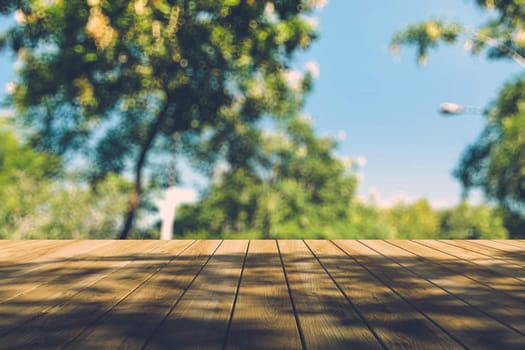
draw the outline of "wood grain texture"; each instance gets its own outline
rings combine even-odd
[[[6,240],[0,239],[0,248],[9,246],[13,244],[23,243],[27,241],[21,240]]]
[[[168,348],[225,349],[367,349],[388,348],[441,349],[445,348],[502,349],[525,349],[525,310],[524,241],[217,241],[0,241],[0,349],[164,349]]]
[[[442,251],[453,256],[455,258],[461,260],[465,259],[473,263],[503,275],[515,278],[525,282],[525,270],[523,264],[519,263],[518,261],[497,259],[459,246],[453,243],[455,241],[440,241],[425,240],[418,242],[420,243]]]
[[[412,272],[400,266],[396,261],[391,259],[397,255],[384,256],[366,245],[374,242],[364,241],[363,243],[355,241],[335,241],[335,243],[368,267],[385,283],[394,289],[415,307],[434,321],[436,325],[452,337],[459,343],[469,348],[484,349],[506,348],[520,349],[523,345],[522,337],[517,337],[513,332],[499,322],[489,319],[485,315],[426,280],[421,278]],[[415,265],[428,263],[421,258],[404,259],[406,263]]]
[[[308,245],[341,287],[346,295],[358,308],[388,348],[433,349],[463,349],[460,345],[456,342],[403,299],[393,290],[376,278],[362,265],[348,256],[333,244],[322,241],[305,241]]]
[[[515,254],[508,254],[508,251],[505,251],[496,247],[481,244],[476,241],[465,241],[457,243],[465,244],[461,246],[477,252],[481,254],[510,262],[519,261],[523,265],[525,265],[525,248],[520,248],[516,246],[503,243],[499,243],[509,247],[519,248],[513,252]]]
[[[154,330],[158,326],[186,288],[194,275],[195,270],[200,268],[216,247],[218,243],[217,241],[209,241],[195,244],[191,241],[172,241],[159,243],[163,249],[156,258],[165,257],[164,263],[155,271],[147,281],[117,304],[107,313],[83,330],[81,334],[67,344],[66,349],[140,349]]]
[[[368,326],[355,311],[322,268],[318,262],[302,241],[278,241],[279,245],[299,321],[304,337],[307,349],[347,349],[351,348],[362,349],[379,349],[383,348],[374,336]]]
[[[452,241],[443,241],[446,243],[455,245],[460,247],[466,250],[470,250],[487,257],[491,259],[500,260],[512,263],[517,260],[521,260],[525,264],[525,255],[521,254],[518,254],[514,256],[510,256],[506,254],[502,254],[501,250],[495,248],[480,244],[478,244],[474,241],[462,240],[454,240]]]
[[[17,245],[27,245],[27,241],[23,240],[0,240],[0,260],[4,255],[5,257],[5,253],[4,251],[8,248],[13,247]]]
[[[248,241],[223,241],[220,246],[181,297],[176,306],[167,316],[145,349],[163,349],[175,347],[183,349],[221,349],[225,338],[241,271],[242,265],[246,252]],[[196,275],[198,271],[192,271],[190,275]]]
[[[520,255],[525,255],[525,247],[521,247],[521,244],[516,244],[517,242],[521,242],[523,241],[505,240],[476,240],[475,243],[499,249],[503,251],[504,252],[513,252],[520,253]]]
[[[301,349],[301,342],[298,330],[277,247],[276,242],[272,241],[251,241],[235,307],[226,349]]]
[[[64,245],[63,242],[57,243],[56,248],[48,247],[45,254],[29,260],[13,260],[7,268],[0,269],[0,304],[5,302],[25,293],[32,291],[40,286],[55,280],[59,278],[60,272],[68,270],[72,267],[71,263],[75,260],[81,260],[85,258],[85,254],[91,251],[95,251],[99,248],[110,243],[100,241],[91,243],[86,241],[79,241]]]
[[[102,259],[110,261],[120,261],[124,265],[107,276],[99,280],[94,284],[82,289],[71,298],[52,307],[43,314],[9,333],[2,338],[14,349],[28,349],[32,348],[45,349],[56,349],[64,345],[125,297],[136,288],[167,258],[162,255],[157,258],[156,254],[164,248],[156,242],[147,242],[147,241],[119,251],[111,257]],[[148,245],[152,249],[147,249]]]
[[[25,243],[19,244],[14,244],[1,249],[0,252],[0,268],[7,267],[14,263],[33,261],[38,260],[42,260],[40,258],[63,247],[77,243],[76,241],[25,241]]]
[[[389,243],[381,241],[367,242],[369,247],[382,251],[386,255],[391,256],[396,261],[409,270],[428,280],[453,295],[476,308],[488,317],[501,323],[519,333],[525,343],[525,304],[497,290],[492,289],[460,273],[441,264],[436,263],[435,259],[440,253],[433,249],[408,241],[399,242],[393,241]],[[420,257],[426,259],[428,263],[418,264],[412,264],[408,261]]]
[[[125,249],[130,253],[137,253],[147,247],[140,246],[132,242],[119,244],[111,244],[100,247],[91,254],[84,254],[75,259],[57,260],[56,262],[47,264],[45,270],[39,270],[34,273],[24,275],[20,282],[11,284],[13,288],[0,288],[0,294],[5,297],[10,296],[8,299],[4,299],[0,304],[0,337],[30,320],[43,315],[72,298],[83,289],[93,285],[116,269],[124,266],[130,262],[126,259],[122,260],[114,259]],[[24,286],[21,293],[17,286]]]
[[[517,240],[511,239],[513,240],[496,240],[496,242],[500,242],[505,244],[515,246],[520,248],[525,249],[525,240]]]
[[[419,241],[409,242],[403,241],[400,246],[411,251],[410,246],[414,246],[415,243],[427,248],[431,248],[433,250],[421,250],[420,254],[449,269],[497,290],[504,292],[509,297],[515,298],[521,302],[525,302],[525,282],[514,276],[507,265],[500,268],[494,268],[494,265],[500,265],[502,262],[494,261],[483,264],[477,264],[461,255],[461,249],[457,256],[451,252],[448,245],[438,241]],[[485,258],[481,258],[487,262]]]

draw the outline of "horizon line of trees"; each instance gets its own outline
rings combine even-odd
[[[335,156],[336,141],[328,137],[319,137],[300,113],[313,84],[317,68],[308,65],[303,72],[292,69],[295,55],[307,49],[319,37],[311,17],[324,0],[150,0],[77,0],[67,1],[5,0],[0,5],[0,15],[15,15],[16,22],[0,34],[0,50],[10,51],[17,59],[16,80],[10,84],[7,103],[17,117],[0,123],[0,238],[156,238],[157,229],[137,226],[137,220],[154,210],[154,194],[170,185],[161,161],[175,154],[184,158],[211,180],[209,188],[196,204],[181,207],[174,226],[178,236],[288,238],[520,238],[525,236],[525,77],[522,73],[506,84],[486,112],[486,127],[476,141],[466,150],[455,174],[465,190],[478,187],[495,206],[462,204],[448,211],[434,211],[425,199],[409,204],[400,203],[386,210],[356,199],[356,169]],[[393,52],[401,45],[415,46],[419,62],[425,63],[429,50],[467,35],[474,54],[486,50],[490,59],[516,59],[525,56],[525,9],[521,0],[497,1],[475,0],[479,7],[494,15],[474,32],[457,23],[433,19],[409,26],[392,37]],[[225,171],[214,177],[218,164],[225,164]]]

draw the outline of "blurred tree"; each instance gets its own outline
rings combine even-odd
[[[365,203],[355,200],[354,200],[350,207],[349,221],[344,232],[344,239],[390,239],[394,238],[395,229],[389,225],[387,220],[385,220],[384,210],[380,209],[374,202],[370,203]]]
[[[421,199],[412,204],[399,203],[388,209],[384,209],[383,213],[385,222],[392,230],[391,237],[397,239],[431,239],[436,238],[439,222],[437,214],[432,208],[426,199]]]
[[[349,165],[334,156],[335,140],[328,138],[317,138],[308,121],[301,118],[294,118],[275,132],[262,135],[262,145],[256,158],[258,162],[251,167],[232,167],[216,177],[214,183],[208,192],[199,203],[181,208],[176,223],[176,234],[200,232],[203,236],[207,232],[220,237],[235,237],[241,232],[244,237],[275,238],[343,238],[348,226],[351,204],[355,194],[356,182],[355,178],[348,170]]]
[[[223,159],[231,163],[247,162],[254,147],[245,149],[238,139],[246,139],[246,134],[257,134],[257,122],[264,116],[283,118],[296,111],[310,85],[311,75],[307,74],[297,79],[288,68],[294,52],[308,47],[315,36],[314,29],[307,17],[319,1],[291,0],[262,1],[246,0],[88,0],[52,1],[30,0],[10,0],[1,2],[1,13],[14,13],[18,23],[1,36],[0,43],[16,52],[19,63],[18,80],[12,89],[11,100],[26,125],[33,131],[31,141],[38,149],[51,151],[64,157],[80,153],[93,162],[91,180],[94,184],[110,173],[132,172],[134,184],[120,237],[125,238],[129,235],[141,197],[144,178],[159,175],[144,171],[151,156],[173,152],[174,134],[178,142],[177,152],[187,151],[194,159],[212,161]]]
[[[489,199],[497,200],[503,211],[508,212],[504,216],[507,220],[506,225],[511,231],[511,237],[525,237],[525,181],[525,75],[522,74],[505,84],[495,102],[486,111],[486,125],[476,142],[467,148],[455,173],[466,191],[473,187],[480,187]],[[525,5],[523,0],[476,0],[479,7],[496,16],[491,16],[488,22],[475,29],[470,29],[457,23],[436,20],[432,20],[411,26],[393,36],[392,47],[395,54],[400,45],[416,45],[418,62],[425,63],[429,48],[435,47],[442,41],[448,43],[456,42],[460,36],[468,37],[464,46],[476,54],[486,49],[489,59],[512,59],[525,68]]]
[[[440,221],[439,235],[435,238],[442,239],[504,239],[508,238],[508,234],[503,224],[503,217],[495,210],[488,205],[472,206],[468,204],[466,200],[454,208],[444,210],[439,213]]]
[[[127,194],[130,188],[130,183],[122,178],[112,174],[99,184],[96,194],[82,186],[73,174],[65,174],[57,156],[38,152],[21,143],[11,127],[4,121],[0,120],[0,204],[0,239],[57,239],[108,238],[115,234],[119,221],[115,217],[125,209]]]
[[[497,99],[487,111],[487,124],[475,143],[469,146],[463,156],[459,167],[455,173],[465,188],[478,187],[482,188],[489,198],[497,200],[503,210],[509,213],[505,215],[507,219],[507,225],[509,229],[521,222],[525,222],[525,74],[507,83],[500,92]],[[525,237],[525,231],[515,229],[511,231],[513,237]]]
[[[8,125],[7,120],[0,120],[0,204],[0,238],[11,238],[10,229],[16,226],[18,219],[30,215],[45,197],[50,184],[47,178],[57,175],[61,171],[60,163],[57,158],[42,153],[38,153],[20,143],[12,127]]]
[[[495,15],[476,29],[451,21],[432,19],[418,24],[412,25],[394,35],[391,42],[391,48],[394,54],[398,53],[400,45],[416,45],[418,62],[424,64],[427,59],[429,49],[437,47],[441,41],[450,44],[455,42],[461,37],[466,37],[465,48],[477,54],[486,49],[488,57],[492,59],[512,59],[525,68],[525,7],[522,0],[476,0],[477,5],[484,10]]]

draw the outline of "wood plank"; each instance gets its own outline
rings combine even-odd
[[[302,241],[278,241],[279,246],[297,315],[307,349],[321,349],[374,348],[379,349],[383,347],[368,326],[347,300]]]
[[[82,259],[84,255],[111,243],[107,241],[78,241],[71,244],[64,245],[57,243],[56,249],[49,248],[46,254],[29,261],[13,261],[9,268],[0,269],[0,304],[4,303],[24,293],[27,293],[43,284],[56,279],[55,273],[62,268],[68,269],[67,265],[74,259]]]
[[[362,264],[366,266],[385,283],[405,298],[411,305],[431,319],[459,343],[468,348],[483,349],[520,349],[523,345],[522,339],[515,336],[515,333],[498,322],[487,318],[479,311],[434,285],[428,281],[421,278],[410,271],[401,267],[398,263],[382,255],[360,242],[354,241],[335,241],[335,243]],[[413,264],[422,264],[420,259],[413,258],[405,262]]]
[[[100,280],[94,285],[82,290],[71,299],[52,308],[43,315],[27,323],[11,332],[2,338],[3,344],[8,344],[12,348],[28,349],[26,348],[54,349],[62,347],[88,327],[148,280],[155,272],[169,260],[172,256],[164,254],[169,251],[165,242],[153,241],[154,249],[138,255],[124,255],[130,262],[110,275]],[[137,247],[143,249],[144,242],[137,242]],[[116,259],[121,260],[122,256]]]
[[[13,246],[24,244],[27,241],[21,240],[1,240],[0,238],[0,259],[2,256],[2,250],[6,249]]]
[[[466,250],[470,250],[482,255],[484,255],[492,259],[506,261],[504,262],[516,263],[516,259],[517,260],[525,264],[525,254],[518,254],[511,257],[501,253],[503,252],[499,249],[475,243],[477,241],[462,240],[454,240],[450,241],[443,241],[446,243],[456,246],[458,246]]]
[[[510,328],[523,337],[525,343],[525,301],[519,301],[497,290],[488,287],[455,271],[435,262],[440,253],[433,249],[408,241],[393,241],[389,243],[381,241],[366,242],[369,247],[383,252],[404,267],[424,278],[477,309],[486,315]],[[409,263],[410,260],[421,258],[425,259],[419,264]]]
[[[506,276],[518,279],[525,282],[525,270],[523,266],[514,261],[494,259],[488,256],[464,248],[447,241],[419,240],[418,243],[437,249],[453,256],[458,259],[462,260],[464,259],[488,269]]]
[[[374,276],[366,267],[349,257],[329,241],[313,241],[307,240],[307,244],[339,285],[349,299],[353,302],[388,348],[435,349],[462,349],[462,347],[422,314],[415,309],[395,292]]]
[[[465,241],[468,245],[469,249],[473,250],[477,252],[491,256],[495,256],[497,258],[508,261],[517,261],[525,263],[525,248],[523,248],[505,243],[490,241],[488,240],[484,242],[491,242],[491,244],[483,244],[483,242],[480,242],[472,240],[473,241]],[[513,254],[508,254],[509,250],[513,252]]]
[[[513,253],[518,253],[515,255],[521,258],[525,255],[525,248],[511,244],[515,241],[505,240],[476,240],[475,243],[479,244],[498,249],[506,253],[510,252]],[[511,256],[512,259],[516,256]]]
[[[259,241],[251,241],[234,311],[226,349],[301,349],[301,341],[277,247],[275,240]]]
[[[510,245],[524,249],[525,249],[525,240],[509,239],[507,240],[497,240],[495,241],[503,243],[509,245]]]
[[[142,349],[149,338],[161,324],[171,310],[179,301],[195,277],[204,266],[220,243],[219,241],[199,241],[193,244],[186,249],[179,243],[173,241],[167,243],[166,247],[169,258],[165,264],[145,283],[112,307],[109,311],[86,328],[76,337],[70,340],[64,348],[69,349]]]
[[[486,266],[476,264],[468,259],[464,259],[461,255],[455,255],[446,251],[448,247],[446,244],[436,241],[402,241],[400,247],[416,252],[410,248],[414,243],[429,249],[418,252],[420,256],[430,259],[433,262],[450,270],[457,274],[461,274],[486,286],[505,293],[509,297],[514,298],[521,302],[525,302],[525,286],[524,281],[509,275],[507,269],[505,269],[505,274],[500,273]],[[394,244],[398,244],[395,240],[390,242]]]
[[[5,246],[10,246],[8,245],[15,244],[23,241],[21,240],[14,240],[4,239],[0,239],[0,249]]]
[[[56,263],[54,268],[49,268],[45,270],[40,270],[34,275],[26,276],[18,282],[15,278],[12,283],[13,289],[8,291],[11,296],[0,304],[0,336],[12,331],[27,322],[46,313],[71,299],[83,289],[92,286],[101,279],[106,277],[118,269],[123,267],[130,263],[132,256],[142,254],[150,249],[155,249],[159,245],[154,242],[145,242],[141,244],[131,241],[113,241],[88,253],[84,253],[75,259]],[[42,275],[48,279],[37,278]],[[22,287],[23,294],[19,292]],[[94,248],[98,246],[93,244]]]
[[[173,310],[168,315],[147,344],[147,349],[164,349],[172,347],[175,343],[180,349],[222,349],[226,335],[229,321],[248,245],[248,241],[224,241],[180,299]]]
[[[35,243],[31,241],[27,241],[21,245],[17,245],[11,248],[14,252],[8,252],[9,256],[0,265],[0,286],[4,283],[8,277],[15,276],[20,276],[28,272],[43,268],[49,264],[65,260],[74,257],[76,257],[110,243],[110,241],[40,241],[45,244],[35,247]]]
[[[7,247],[1,250],[0,259],[0,268],[8,267],[12,264],[17,263],[34,261],[46,255],[63,247],[77,243],[79,241],[72,241],[64,240],[60,241],[50,240],[44,240],[40,241],[24,241],[20,244],[16,244]]]

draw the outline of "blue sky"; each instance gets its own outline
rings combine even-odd
[[[354,159],[360,156],[366,158],[358,193],[363,199],[373,193],[380,205],[388,205],[399,199],[410,201],[426,196],[435,207],[452,206],[460,200],[460,187],[451,174],[466,146],[475,140],[483,125],[483,117],[472,115],[445,119],[437,112],[439,104],[449,101],[471,106],[484,107],[493,99],[503,82],[523,69],[513,61],[501,62],[488,61],[482,56],[474,57],[463,50],[462,44],[442,48],[431,53],[426,67],[416,65],[414,51],[408,48],[402,48],[400,58],[394,59],[388,51],[388,44],[393,33],[409,24],[433,17],[454,19],[473,27],[488,18],[475,6],[474,1],[448,0],[432,1],[428,0],[364,1],[331,0],[318,14],[320,38],[310,50],[297,58],[297,68],[312,60],[318,61],[321,73],[316,80],[314,89],[305,107],[305,113],[312,117],[317,131],[322,135],[347,134],[338,151],[341,156],[349,156]],[[0,57],[0,86],[4,87],[13,76],[12,60],[3,53]],[[7,23],[0,19],[0,30]]]
[[[451,174],[466,146],[475,141],[483,126],[483,117],[473,115],[445,118],[438,113],[439,104],[449,101],[471,106],[485,107],[495,96],[502,83],[523,69],[513,61],[500,62],[488,61],[482,56],[472,56],[463,49],[462,43],[448,47],[444,46],[432,52],[425,67],[417,66],[413,49],[402,48],[400,58],[394,59],[388,50],[388,44],[393,33],[409,24],[433,17],[452,19],[473,27],[488,18],[472,1],[451,0],[429,1],[413,0],[387,1],[357,1],[331,0],[319,14],[320,38],[309,51],[300,57],[299,61],[316,60],[320,67],[320,74],[304,111],[314,118],[316,128],[320,134],[336,135],[343,130],[347,136],[339,148],[339,153],[354,158],[364,156],[367,161],[362,170],[363,179],[359,187],[359,194],[364,197],[374,192],[379,204],[389,205],[396,199],[414,200],[425,196],[437,207],[454,205],[460,200],[461,188]],[[480,196],[472,196],[475,202]]]

